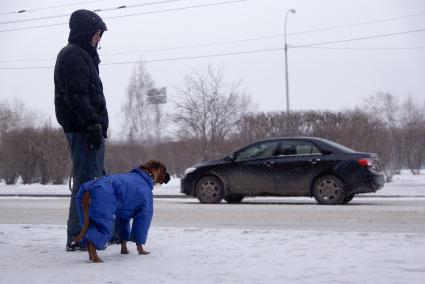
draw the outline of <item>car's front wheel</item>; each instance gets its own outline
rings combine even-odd
[[[341,204],[345,198],[344,185],[341,179],[336,176],[332,175],[327,175],[320,177],[314,182],[313,189],[313,195],[316,200],[319,204],[334,205]]]
[[[212,204],[216,203],[220,203],[224,197],[224,189],[221,181],[215,176],[210,175],[201,178],[196,185],[196,196],[201,203]]]
[[[239,203],[243,200],[244,196],[243,195],[235,194],[230,194],[232,195],[228,195],[224,198],[226,202],[232,204]]]

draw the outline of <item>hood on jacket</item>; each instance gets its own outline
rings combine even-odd
[[[95,61],[99,60],[97,53],[97,47],[92,47],[91,42],[92,38],[99,29],[102,33],[107,30],[107,28],[101,17],[94,12],[87,10],[83,10],[74,11],[71,15],[69,24],[70,32],[68,42],[74,44],[78,45],[87,51],[90,55]],[[94,62],[98,64],[100,62]]]

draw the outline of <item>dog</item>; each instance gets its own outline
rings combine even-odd
[[[142,248],[146,241],[152,218],[153,212],[153,198],[152,189],[155,184],[166,184],[170,180],[170,176],[166,169],[165,165],[158,161],[150,160],[137,168],[126,174],[107,175],[95,180],[86,183],[81,186],[76,197],[76,203],[82,229],[79,235],[73,240],[73,244],[79,243],[86,246],[89,256],[89,262],[98,263],[104,261],[98,256],[97,251],[106,248],[108,241],[111,240],[113,223],[115,223],[115,236],[121,245],[121,254],[128,254],[127,243],[130,240],[136,243],[137,251],[139,255],[146,255],[150,253]],[[133,219],[132,226],[130,230],[130,220]]]

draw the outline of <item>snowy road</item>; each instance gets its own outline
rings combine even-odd
[[[248,198],[242,204],[232,205],[224,203],[217,205],[201,205],[194,199],[155,199],[155,208],[153,226],[170,227],[185,227],[250,229],[306,230],[323,231],[356,232],[425,233],[425,198],[358,197],[348,205],[342,206],[318,206],[312,198]],[[0,224],[66,224],[68,198],[9,198],[1,197],[0,202]]]

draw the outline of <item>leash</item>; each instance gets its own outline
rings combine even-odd
[[[73,179],[74,173],[72,168],[71,171],[68,184],[69,188],[69,189],[72,193],[72,186],[71,184]]]
[[[71,166],[72,167],[71,170],[68,183],[68,187],[71,192],[72,192],[72,188],[74,183],[73,181],[74,175],[73,163]],[[108,173],[104,168],[102,171],[102,175],[104,176],[108,174]],[[67,150],[70,152],[70,147],[68,144]],[[153,178],[150,172],[147,173]]]

